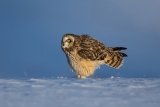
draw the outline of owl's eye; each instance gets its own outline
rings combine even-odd
[[[72,41],[69,39],[67,39],[66,42],[70,43]]]

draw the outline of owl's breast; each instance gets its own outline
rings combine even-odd
[[[68,63],[73,71],[77,72],[78,70],[78,68],[80,60],[76,54],[74,53],[76,52],[73,52],[66,54],[68,62]]]
[[[67,57],[68,62],[72,70],[77,73],[81,75],[88,76],[94,73],[95,69],[99,68],[99,63],[98,63],[95,61],[91,61],[83,59],[80,57],[79,56],[79,55],[74,52],[75,53],[68,54]]]

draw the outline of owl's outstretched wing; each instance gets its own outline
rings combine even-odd
[[[123,47],[118,47],[110,48],[112,47],[107,47],[102,43],[100,41],[96,40],[93,38],[87,35],[82,35],[81,37],[81,41],[79,50],[78,51],[78,55],[82,58],[87,59],[85,60],[98,61],[103,61],[104,63],[105,64],[112,67],[117,68],[118,68],[122,65],[123,61],[123,57],[124,57],[128,56],[124,53],[119,52],[122,50],[128,49]]]

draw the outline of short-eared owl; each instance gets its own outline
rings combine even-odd
[[[77,73],[77,77],[80,78],[85,78],[93,74],[96,69],[99,68],[100,65],[105,64],[114,68],[118,68],[122,65],[123,61],[123,57],[124,57],[128,56],[124,53],[120,52],[122,50],[128,49],[124,47],[106,47],[104,44],[97,40],[89,36],[84,34],[79,36],[74,34],[65,34],[62,38],[61,45],[62,49],[65,53],[67,57],[69,65],[70,65],[71,69]]]

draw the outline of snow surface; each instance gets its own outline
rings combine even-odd
[[[142,78],[144,79],[132,78],[115,78],[111,77],[113,78],[103,78],[105,79],[97,78],[96,79],[90,78],[85,79],[67,78],[63,78],[43,79],[0,79],[0,107],[160,107],[160,79],[148,79]]]

